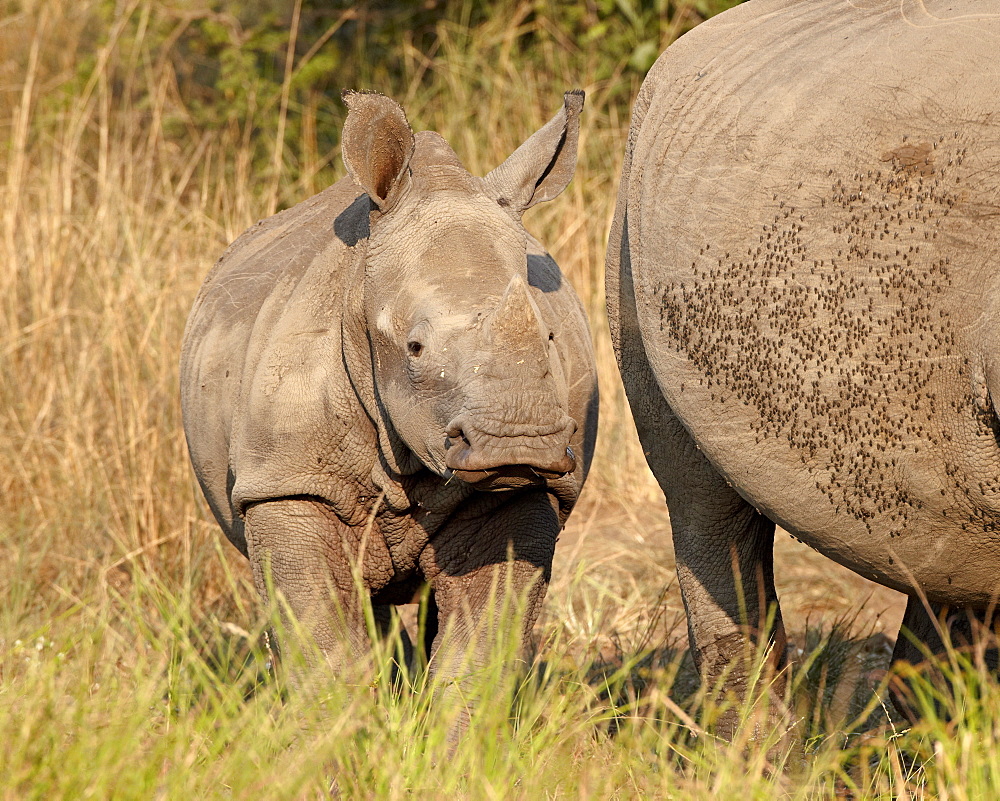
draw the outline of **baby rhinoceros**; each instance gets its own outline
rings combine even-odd
[[[277,592],[336,673],[370,652],[365,609],[368,595],[378,624],[387,623],[390,605],[412,603],[425,583],[432,591],[431,669],[446,680],[483,666],[504,625],[523,643],[545,594],[556,538],[578,497],[592,457],[599,397],[586,313],[553,260],[521,224],[522,212],[561,193],[575,170],[582,92],[568,92],[560,112],[484,179],[470,175],[440,134],[412,131],[400,106],[378,93],[345,92],[348,114],[341,143],[348,176],[297,206],[257,223],[232,244],[205,280],[186,327],[181,366],[183,422],[194,470],[212,510],[228,538],[250,560],[259,593]],[[521,616],[503,617],[520,603]]]

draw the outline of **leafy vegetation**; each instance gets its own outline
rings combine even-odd
[[[919,678],[914,699],[927,721],[913,730],[894,729],[877,701],[886,642],[877,619],[849,617],[859,585],[825,575],[828,594],[808,602],[807,557],[782,544],[787,576],[782,600],[822,613],[814,625],[792,634],[799,652],[787,700],[798,722],[795,747],[778,756],[747,709],[748,724],[734,745],[717,742],[706,729],[720,709],[701,695],[683,646],[683,614],[675,586],[662,501],[645,467],[619,386],[603,317],[603,254],[631,101],[652,58],[674,38],[729,3],[634,0],[370,3],[53,0],[7,0],[0,4],[0,729],[0,798],[324,797],[334,781],[344,797],[657,797],[670,798],[997,797],[999,692],[981,665],[956,657],[943,672],[955,690],[946,696]],[[553,114],[567,88],[587,89],[578,174],[564,196],[529,213],[526,223],[548,245],[590,310],[602,377],[602,433],[592,478],[558,550],[555,576],[528,662],[512,674],[483,674],[475,691],[495,699],[475,717],[467,741],[452,755],[444,736],[455,713],[418,671],[393,682],[386,670],[394,643],[341,682],[286,694],[264,634],[274,615],[256,602],[245,561],[221,540],[189,472],[177,400],[177,355],[187,311],[212,260],[254,220],[305,198],[343,174],[336,157],[344,87],[376,88],[401,100],[414,127],[444,133],[474,174],[488,171]]]

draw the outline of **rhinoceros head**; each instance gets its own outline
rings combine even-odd
[[[576,459],[569,442],[578,425],[568,414],[568,389],[555,342],[561,320],[546,319],[527,280],[528,236],[521,223],[521,213],[532,205],[555,197],[569,183],[575,167],[582,92],[567,93],[560,112],[484,179],[470,176],[443,138],[434,133],[413,134],[399,105],[381,94],[344,93],[349,109],[342,142],[347,171],[372,200],[363,304],[378,406],[408,450],[424,465],[442,476],[455,476],[479,489],[503,489],[536,484],[574,470]]]

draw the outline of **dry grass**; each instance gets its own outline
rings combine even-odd
[[[146,52],[143,40],[116,38],[125,27],[125,15],[112,22],[108,44],[97,50],[92,78],[57,104],[47,95],[75,75],[65,53],[85,50],[86,8],[50,1],[0,22],[1,42],[22,58],[2,65],[8,84],[0,96],[0,128],[10,143],[3,162],[2,271],[0,275],[0,407],[2,411],[0,494],[4,523],[19,535],[3,537],[2,548],[15,548],[42,588],[58,586],[74,594],[126,578],[134,567],[150,569],[187,587],[202,602],[214,602],[219,576],[209,544],[217,536],[196,493],[187,462],[177,402],[177,355],[186,314],[204,274],[227,243],[267,212],[274,196],[288,205],[321,188],[321,179],[343,174],[339,159],[307,187],[256,178],[245,132],[233,130],[166,139],[160,121],[185,116],[185,106],[156,52]],[[593,320],[602,379],[603,429],[591,493],[608,493],[631,505],[654,499],[656,492],[633,437],[603,319],[603,251],[625,126],[618,109],[603,102],[606,86],[520,72],[510,58],[514,19],[478,32],[500,56],[487,70],[467,48],[425,65],[422,54],[406,51],[412,75],[400,97],[415,128],[441,130],[475,174],[493,168],[560,106],[562,91],[579,82],[588,90],[577,179],[560,199],[529,215],[528,227],[547,243],[585,302]],[[523,98],[516,119],[506,111],[511,94]],[[151,13],[149,5],[137,3],[132,14]]]
[[[12,738],[0,756],[0,797],[238,797],[253,792],[288,798],[318,794],[335,773],[346,795],[390,797],[455,794],[471,797],[829,797],[852,785],[860,795],[982,798],[992,791],[997,693],[984,690],[966,731],[936,721],[904,743],[878,733],[841,751],[843,723],[871,700],[872,668],[886,663],[884,631],[892,635],[899,602],[884,592],[858,614],[866,585],[783,538],[779,544],[780,587],[803,658],[798,697],[827,699],[802,713],[812,721],[807,751],[783,773],[768,763],[766,744],[717,745],[699,733],[705,713],[683,653],[683,619],[661,498],[641,455],[617,376],[604,319],[602,259],[628,119],[611,91],[638,80],[622,72],[598,82],[595,58],[551,36],[530,66],[517,62],[514,42],[528,24],[517,9],[470,32],[442,26],[442,46],[433,59],[403,43],[404,84],[385,88],[402,101],[415,128],[443,132],[474,174],[491,169],[558,108],[563,89],[581,85],[588,91],[577,176],[563,197],[529,214],[526,224],[552,250],[591,314],[602,382],[602,430],[592,479],[558,550],[555,577],[538,631],[539,657],[528,678],[494,679],[517,711],[515,730],[503,710],[485,718],[453,765],[441,740],[448,712],[381,688],[364,695],[284,704],[273,682],[248,695],[266,657],[258,638],[269,619],[254,601],[246,562],[221,541],[189,471],[177,400],[177,361],[184,320],[201,280],[223,247],[260,216],[312,194],[342,168],[328,166],[313,140],[299,143],[308,163],[293,184],[281,172],[255,175],[248,128],[165,136],[162,120],[190,117],[162,53],[136,33],[159,7],[145,0],[122,3],[107,20],[97,4],[42,0],[0,7],[0,384],[0,728]],[[853,642],[830,629],[836,619],[871,638]],[[310,719],[327,730],[302,732]],[[276,147],[278,165],[291,157]]]

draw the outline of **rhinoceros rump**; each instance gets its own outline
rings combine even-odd
[[[647,458],[667,498],[693,653],[707,682],[739,691],[746,681],[747,628],[766,631],[767,609],[777,610],[771,550],[775,522],[839,563],[910,596],[903,627],[937,649],[940,631],[925,609],[959,608],[966,636],[1000,591],[1000,372],[1000,4],[897,0],[753,0],[706,22],[671,46],[652,68],[636,100],[607,261],[607,299],[619,364]],[[769,630],[776,667],[785,656],[780,611]],[[896,658],[922,659],[905,634],[898,639]]]

